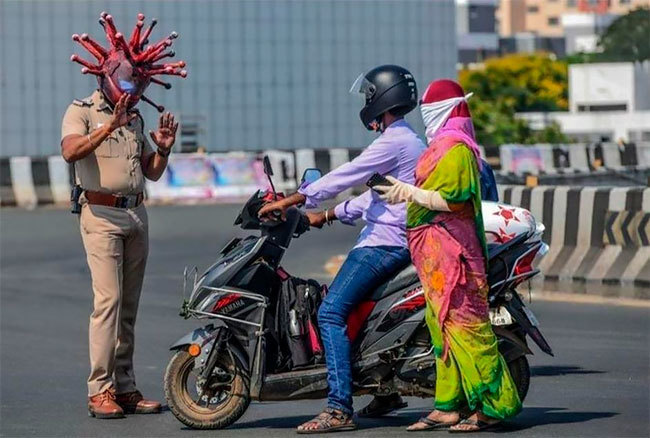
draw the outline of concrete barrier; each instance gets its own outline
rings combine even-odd
[[[606,187],[540,186],[532,188],[519,185],[499,185],[500,201],[529,209],[547,227],[543,238],[551,247],[541,266],[546,290],[567,291],[650,299],[650,188],[636,187]],[[70,190],[69,167],[60,156],[42,158],[18,157],[0,159],[0,204],[5,205],[16,205],[29,208],[44,204],[68,202]],[[278,188],[289,191],[294,189],[305,168],[318,167],[325,173],[357,156],[362,151],[342,149],[320,150],[304,150],[292,151],[266,151],[276,169],[274,179]],[[355,193],[365,190],[365,186],[357,189]]]
[[[545,224],[544,240],[551,246],[540,267],[544,275],[544,289],[563,291],[568,290],[576,292],[637,298],[650,299],[650,188],[618,188],[551,186],[542,186],[531,188],[520,186],[499,186],[501,202],[528,208],[537,219]]]

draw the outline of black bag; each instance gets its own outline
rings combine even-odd
[[[281,353],[279,365],[281,369],[286,369],[290,370],[323,362],[322,348],[317,323],[317,313],[323,297],[323,287],[317,282],[313,280],[306,280],[290,277],[282,283],[277,309],[276,328],[279,337]]]

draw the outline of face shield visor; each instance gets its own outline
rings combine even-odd
[[[376,93],[376,88],[374,84],[367,80],[365,74],[361,73],[357,78],[352,85],[349,91],[350,94],[357,95],[361,94],[363,96],[365,103],[368,103]]]
[[[125,92],[132,96],[129,102],[129,107],[133,107],[137,104],[145,90],[150,83],[150,77],[142,72],[140,68],[134,67],[122,52],[117,52],[106,61],[103,67],[105,72],[104,77],[98,77],[99,84],[104,94],[112,104],[115,104]]]

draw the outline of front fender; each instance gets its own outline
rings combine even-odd
[[[209,324],[204,327],[198,328],[187,334],[179,339],[170,346],[170,350],[174,351],[183,349],[192,344],[198,344],[201,348],[201,353],[195,359],[195,367],[198,369],[202,368],[208,361],[209,352],[213,349],[219,339],[223,336],[228,336],[227,328],[222,326],[215,327],[214,324]],[[247,371],[249,370],[249,360],[243,349],[233,337],[229,336],[227,348],[237,359],[242,367]]]
[[[196,329],[180,338],[170,346],[170,350],[174,351],[182,349],[192,344],[199,344],[202,348],[204,344],[212,338],[213,333],[216,329],[212,323],[203,327]]]

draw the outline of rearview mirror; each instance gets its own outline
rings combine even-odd
[[[263,158],[263,167],[265,175],[269,176],[273,176],[273,171],[272,166],[269,158],[266,154]]]
[[[322,172],[317,168],[309,168],[305,170],[301,179],[301,184],[306,183],[310,184],[316,181],[322,177]]]

